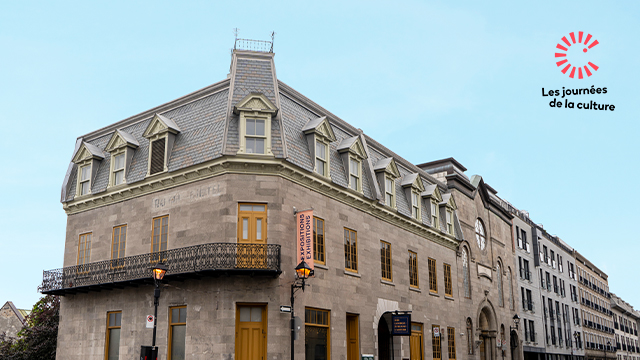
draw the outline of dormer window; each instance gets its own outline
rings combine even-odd
[[[438,205],[435,201],[431,201],[431,218],[432,226],[437,229],[439,229],[439,224],[438,209]]]
[[[143,137],[149,139],[149,156],[147,177],[168,171],[168,160],[170,156],[176,136],[180,131],[176,123],[171,119],[160,114],[155,114],[143,134]]]
[[[328,176],[328,146],[320,141],[316,140],[316,146],[315,157],[316,155],[315,171],[319,174],[323,176]]]
[[[442,196],[442,201],[439,205],[444,207],[445,224],[446,228],[445,230],[448,235],[454,235],[454,228],[453,224],[454,218],[454,212],[457,208],[456,204],[453,197],[451,193],[447,193]]]
[[[157,140],[151,142],[151,153],[149,169],[149,175],[153,175],[165,171],[165,158],[166,140],[166,136]]]
[[[389,177],[385,177],[385,201],[386,205],[390,207],[395,208],[395,184],[394,179],[393,179]]]
[[[349,160],[349,187],[354,190],[360,191],[361,187],[361,163],[357,159],[351,158]]]
[[[418,193],[414,191],[412,191],[412,217],[417,220],[420,220],[421,218],[420,210],[421,206],[420,201],[420,197]]]
[[[453,214],[452,210],[448,209],[446,211],[446,216],[447,232],[448,234],[453,235]]]
[[[91,185],[91,165],[85,165],[80,168],[80,174],[81,174],[79,182],[80,192],[79,196],[80,195],[86,195],[90,193]]]
[[[420,194],[425,190],[421,177],[416,173],[411,173],[413,174],[408,174],[403,177],[401,185],[405,193],[405,196],[409,203],[411,210],[411,217],[417,221],[422,222],[421,209],[421,198]]]
[[[424,198],[428,205],[428,218],[433,228],[438,229],[440,228],[439,219],[439,204],[443,199],[438,186],[434,184],[430,184],[425,186],[424,190],[420,196]]]
[[[126,178],[127,170],[133,156],[135,150],[140,145],[133,135],[121,130],[116,130],[107,144],[105,151],[110,152],[111,154],[111,173],[108,186],[118,186],[126,183]]]
[[[114,156],[113,173],[113,181],[114,185],[119,185],[123,183],[124,179],[124,178],[125,153],[119,154]]]
[[[251,154],[265,154],[265,143],[266,139],[265,130],[265,120],[255,119],[246,119],[246,153]]]

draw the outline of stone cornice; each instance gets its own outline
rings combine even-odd
[[[326,179],[314,173],[309,173],[283,160],[270,157],[242,155],[224,156],[207,163],[154,177],[132,184],[127,187],[110,190],[79,200],[74,200],[63,204],[64,211],[69,215],[82,212],[183,185],[225,174],[242,174],[278,176],[351,206],[381,220],[451,249],[456,250],[460,242],[452,236],[435,230],[428,226],[420,223],[380,204],[375,200],[368,199],[358,193],[337,187]]]

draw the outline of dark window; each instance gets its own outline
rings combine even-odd
[[[161,138],[163,139],[156,140],[152,142],[151,162],[150,167],[150,174],[152,175],[164,171],[165,161],[165,138]]]

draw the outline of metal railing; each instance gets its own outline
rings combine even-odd
[[[273,53],[273,41],[268,41],[256,40],[236,38],[234,45],[234,49],[241,50],[246,50],[251,51]]]
[[[117,283],[151,278],[150,270],[156,263],[161,262],[168,267],[167,276],[211,271],[260,272],[276,274],[280,274],[281,256],[281,246],[274,244],[209,243],[164,251],[72,266],[47,271],[43,271],[43,281],[39,289],[43,294],[52,293],[57,293],[63,290],[98,285]]]

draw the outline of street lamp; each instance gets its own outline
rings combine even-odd
[[[153,328],[152,347],[152,351],[157,357],[156,340],[157,315],[160,293],[161,290],[159,286],[168,269],[164,264],[158,263],[152,269],[152,276],[154,280],[155,289],[154,290],[154,321]]]
[[[610,348],[611,344],[610,341],[607,341],[607,345],[604,350],[604,359],[606,360],[607,357],[606,354],[607,349]]]
[[[515,330],[516,332],[518,329],[518,325],[520,321],[520,316],[519,318],[518,314],[515,314],[513,318],[514,327],[511,327],[510,325],[510,330],[513,331]]]
[[[306,285],[305,280],[311,275],[313,275],[313,271],[303,259],[295,268],[296,278],[291,286],[291,321],[291,360],[294,360],[294,352],[295,330],[296,332],[295,326],[294,303],[294,296],[296,289],[302,289],[303,293]],[[301,283],[298,283],[298,280],[301,280]]]

